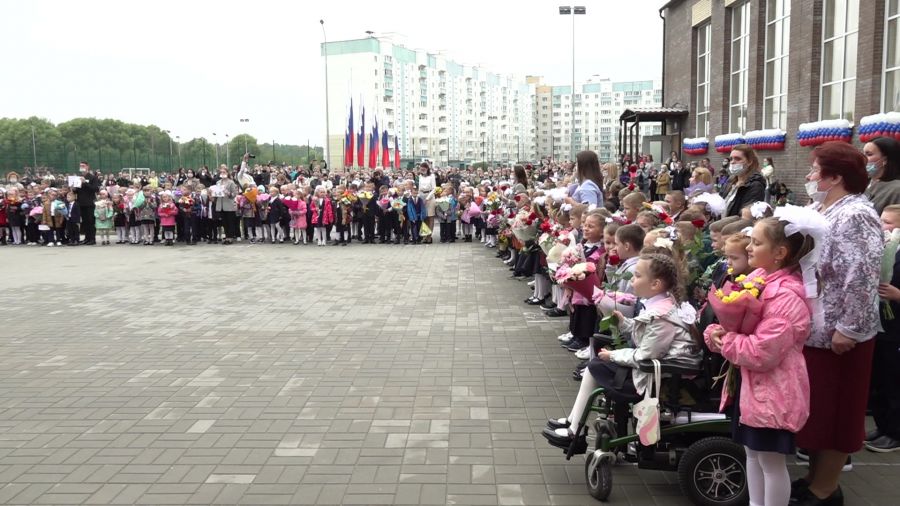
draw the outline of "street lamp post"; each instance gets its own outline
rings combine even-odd
[[[244,135],[245,137],[245,153],[249,152],[248,147],[248,135],[245,131]],[[249,123],[250,120],[246,118],[242,118],[241,120],[240,118],[240,123]]]
[[[328,70],[327,59],[328,61],[327,38],[324,26],[324,20],[320,18],[320,24],[322,28],[325,72],[325,95],[326,117],[326,136],[325,140],[326,158],[326,164],[331,163],[330,154],[330,147],[329,136],[330,132],[329,117],[329,107]]]
[[[173,158],[173,146],[172,141],[171,132],[172,131],[168,130],[163,131],[169,136],[170,152],[170,159],[169,157],[170,169],[172,171],[174,171]]]
[[[231,169],[229,155],[229,136],[226,132],[225,136],[225,140],[226,160],[226,165],[230,173]]]
[[[571,118],[570,145],[571,156],[570,160],[574,162],[575,158],[575,69],[575,15],[586,15],[586,6],[559,6],[559,13],[562,15],[572,15],[572,77],[571,100],[571,106],[572,114]]]
[[[219,160],[218,141],[217,143],[216,133],[213,133],[214,142],[215,146],[216,162],[216,170],[218,170],[220,164]]]
[[[183,167],[181,155],[180,136],[176,136],[176,143],[178,147],[178,163],[179,167]]]

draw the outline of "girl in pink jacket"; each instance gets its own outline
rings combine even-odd
[[[811,316],[800,263],[814,260],[818,247],[809,232],[810,226],[806,213],[789,211],[783,216],[763,219],[754,226],[747,251],[750,265],[755,270],[749,274],[748,279],[764,278],[765,283],[760,294],[763,305],[760,321],[750,335],[727,331],[717,323],[708,326],[703,335],[710,350],[717,352],[741,370],[732,407],[733,440],[745,446],[747,457],[747,480],[751,505],[775,506],[788,504],[790,499],[790,480],[786,465],[786,456],[795,453],[794,434],[804,426],[809,414],[809,382],[802,350],[809,335]],[[723,389],[723,406],[729,392]]]
[[[157,212],[160,219],[160,227],[162,228],[166,246],[173,246],[174,242],[176,221],[178,210],[174,202],[172,193],[168,191],[164,191],[160,193],[160,204]]]

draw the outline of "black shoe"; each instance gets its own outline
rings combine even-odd
[[[887,435],[883,435],[875,440],[865,442],[866,449],[877,453],[888,453],[900,450],[900,441],[897,440]]]
[[[573,339],[566,345],[561,345],[569,351],[573,353],[578,351],[584,348],[590,344],[586,341],[581,339]]]
[[[558,309],[560,308],[556,308],[554,309],[549,311],[545,313],[547,317],[556,318],[567,316],[568,316],[568,313],[564,310]]]
[[[586,436],[582,434],[576,438],[570,431],[567,436],[562,436],[556,433],[553,429],[546,428],[542,430],[542,434],[552,446],[566,450],[568,457],[579,454],[583,454],[587,452],[587,443]]]
[[[867,442],[873,441],[881,437],[883,434],[880,430],[876,428],[866,433],[864,441]]]
[[[790,496],[791,500],[795,500],[800,498],[807,491],[809,486],[809,482],[802,478],[800,478],[791,482],[791,491]]]
[[[548,419],[547,427],[553,430],[564,428],[569,428],[571,424],[567,418],[564,423],[559,422],[558,419]]]
[[[526,299],[523,301],[527,304],[532,305],[537,305],[541,303],[543,299],[539,299],[532,297],[530,297]]]
[[[790,500],[790,506],[843,506],[844,500],[841,488],[839,487],[827,498],[821,499],[816,496],[807,488],[796,497]]]
[[[541,306],[542,310],[548,311],[553,309],[557,307],[556,303],[552,301],[552,299],[548,297]]]

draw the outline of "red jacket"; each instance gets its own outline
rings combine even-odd
[[[312,212],[312,221],[314,226],[327,226],[333,224],[334,220],[334,213],[332,204],[330,198],[323,198],[323,209],[319,209],[318,202],[319,198],[313,197],[310,203],[310,208]]]

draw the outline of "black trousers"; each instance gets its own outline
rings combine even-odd
[[[236,211],[220,211],[220,217],[223,225],[225,238],[228,239],[235,239],[237,231],[236,226]]]
[[[81,233],[83,233],[85,237],[84,241],[88,242],[95,241],[96,236],[95,219],[94,211],[96,206],[92,203],[87,205],[79,205],[81,218]]]
[[[180,236],[182,241],[187,242],[196,241],[199,237],[199,223],[200,219],[198,216],[184,215],[182,219],[182,224],[180,229]]]
[[[870,405],[876,426],[883,433],[896,440],[900,440],[900,348],[900,342],[894,342],[876,337],[872,368]]]
[[[363,240],[370,242],[374,241],[375,237],[375,216],[370,212],[364,214],[362,222],[363,224],[363,231],[364,235]]]
[[[76,244],[79,242],[79,223],[69,219],[66,223],[66,236],[69,242]]]

